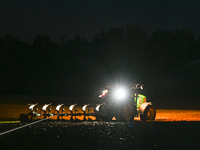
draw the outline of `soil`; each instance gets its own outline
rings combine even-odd
[[[200,143],[199,145],[200,138],[198,133],[200,125],[200,122],[143,122],[135,121],[131,123],[111,122],[63,122],[45,121],[5,134],[0,136],[0,149],[67,149],[96,149],[100,150],[111,149],[200,149]],[[0,124],[0,132],[14,128],[25,125],[20,123],[14,124]]]
[[[200,149],[200,138],[198,132],[200,128],[200,110],[179,110],[157,109],[156,121],[152,122],[142,122],[136,117],[134,122],[128,123],[122,122],[118,122],[115,120],[109,122],[99,121],[100,122],[92,121],[77,122],[63,121],[56,121],[52,118],[51,120],[47,120],[24,127],[27,123],[24,124],[20,123],[5,123],[5,120],[18,120],[20,114],[29,112],[27,105],[15,105],[1,104],[0,109],[1,113],[0,118],[1,121],[0,126],[0,133],[21,127],[23,128],[1,135],[0,136],[0,149],[4,150],[11,149],[76,149],[93,149],[97,150],[114,149],[182,149]],[[52,109],[53,111],[55,106],[53,106]]]

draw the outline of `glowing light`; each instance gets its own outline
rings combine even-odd
[[[127,93],[124,89],[120,88],[116,90],[115,94],[116,98],[120,100],[124,99],[127,95]]]
[[[108,92],[108,90],[106,88],[103,92],[103,94],[107,94]]]
[[[108,92],[108,90],[106,88],[103,92],[102,90],[102,94],[98,96],[101,97],[105,97]]]

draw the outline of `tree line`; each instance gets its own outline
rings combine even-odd
[[[156,30],[150,36],[148,31],[137,25],[131,25],[124,28],[112,28],[107,31],[108,32],[102,31],[94,35],[92,42],[83,37],[77,36],[73,39],[68,39],[66,35],[62,36],[59,43],[52,41],[48,35],[37,35],[34,39],[33,43],[28,43],[10,35],[0,38],[1,83],[0,92],[2,94],[25,94],[64,95],[68,95],[72,96],[79,95],[85,95],[94,93],[108,83],[117,80],[128,80],[131,82],[138,82],[147,83],[156,79],[161,78],[191,63],[199,60],[200,54],[200,39],[195,39],[194,35],[188,28],[178,29],[176,31],[164,30]]]

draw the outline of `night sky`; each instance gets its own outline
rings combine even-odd
[[[77,35],[86,37],[86,39],[91,40],[95,34],[100,32],[101,30],[106,31],[111,28],[117,27],[124,27],[129,24],[140,25],[150,33],[155,30],[160,29],[173,30],[180,29],[184,27],[189,28],[197,39],[200,35],[200,27],[199,29],[200,21],[200,1],[194,0],[189,1],[187,0],[168,0],[152,1],[146,0],[142,1],[138,0],[109,1],[105,0],[86,0],[82,1],[72,0],[67,1],[65,0],[45,0],[41,1],[37,0],[33,0],[29,1],[25,0],[19,0],[13,1],[0,0],[0,36],[4,36],[10,34],[27,42],[32,43],[35,36],[41,34],[50,36],[51,40],[58,42],[63,35],[66,35],[69,39],[73,39]]]
[[[200,76],[200,8],[200,0],[159,0],[161,1],[135,0],[112,1],[104,0],[86,0],[82,1],[72,0],[18,0],[14,1],[0,0],[0,60],[1,64],[0,69],[2,71],[0,75],[1,82],[0,89],[0,94],[21,94],[44,95],[76,95],[79,90],[79,95],[84,95],[88,89],[86,88],[91,88],[91,93],[95,92],[98,93],[102,87],[101,81],[108,82],[116,77],[125,75],[133,81],[140,81],[146,84],[146,93],[152,98],[157,97],[158,102],[163,97],[169,97],[168,100],[178,99],[180,103],[183,99],[193,98],[197,103],[200,96],[199,92]],[[60,39],[65,36],[64,43]]]

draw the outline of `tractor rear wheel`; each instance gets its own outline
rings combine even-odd
[[[134,110],[133,105],[129,104],[124,104],[122,107],[121,111],[119,111],[119,113],[115,116],[117,121],[119,121],[132,122],[134,118]]]
[[[151,105],[149,105],[145,110],[143,115],[140,115],[141,122],[142,121],[146,121],[147,120],[151,121],[155,120],[156,113],[156,109]]]

